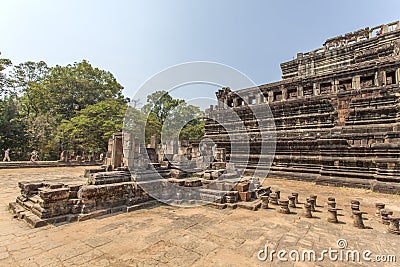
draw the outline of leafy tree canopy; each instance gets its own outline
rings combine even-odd
[[[147,102],[142,109],[143,111],[147,113],[152,112],[156,115],[159,121],[163,124],[168,116],[170,115],[173,109],[179,105],[184,103],[186,101],[178,99],[173,99],[171,95],[169,95],[169,93],[165,91],[157,91],[147,97]]]
[[[52,68],[50,73],[44,83],[47,96],[49,102],[48,111],[60,115],[60,119],[70,119],[79,111],[89,106],[108,99],[118,99],[124,102],[124,97],[122,94],[122,87],[111,73],[97,68],[93,68],[86,60],[63,67],[59,66]]]
[[[105,100],[89,106],[79,111],[77,115],[69,120],[63,120],[58,128],[59,136],[62,139],[63,143],[67,143],[69,149],[77,149],[98,152],[107,150],[107,141],[111,138],[113,133],[121,131],[123,126],[123,120],[127,106],[124,102],[113,99],[109,100]]]
[[[5,72],[6,68],[12,65],[12,64],[11,60],[3,58],[0,57],[0,95],[3,95],[6,91],[9,86],[9,82],[7,78],[7,76]],[[1,57],[1,53],[0,51],[0,55]]]
[[[201,119],[203,115],[199,107],[187,104],[184,100],[172,98],[167,91],[157,91],[147,97],[147,104],[141,109],[145,112],[149,114],[146,127],[146,141],[148,141],[151,135],[155,134],[162,139],[180,138],[182,140],[192,140],[201,138],[204,134],[204,123]]]
[[[138,103],[132,107],[128,107],[129,99],[124,97],[122,93],[123,88],[117,81],[112,73],[94,67],[87,61],[61,66],[50,67],[43,61],[35,62],[29,61],[13,66],[9,59],[0,58],[0,123],[0,151],[10,148],[12,160],[28,160],[31,149],[38,149],[41,160],[53,160],[58,158],[60,151],[65,150],[79,150],[89,152],[95,152],[106,151],[108,140],[114,133],[122,130],[123,126],[134,131],[139,137],[144,131],[146,142],[150,142],[151,136],[156,135],[160,138],[162,131],[170,137],[185,139],[199,139],[204,133],[204,123],[202,119],[202,113],[199,108],[188,104],[183,100],[174,98],[165,91],[158,91],[148,96],[147,102],[142,109],[137,109]]]

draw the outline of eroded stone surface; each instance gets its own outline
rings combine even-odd
[[[279,207],[254,211],[239,208],[234,210],[229,209],[219,210],[207,207],[189,208],[181,208],[161,206],[100,219],[92,219],[78,223],[32,229],[24,222],[13,219],[5,207],[18,192],[17,181],[22,179],[35,181],[39,176],[52,182],[81,181],[77,176],[83,173],[83,168],[51,169],[0,170],[0,178],[3,182],[0,192],[0,200],[4,207],[0,211],[0,265],[51,266],[142,266],[155,265],[174,266],[178,265],[189,266],[225,266],[229,264],[233,266],[282,266],[276,262],[261,262],[257,260],[257,253],[266,245],[273,249],[325,249],[336,246],[336,241],[340,238],[346,239],[350,247],[356,249],[368,249],[377,254],[391,254],[399,256],[397,248],[400,244],[399,236],[387,233],[387,226],[382,224],[379,217],[374,216],[376,202],[385,203],[387,208],[394,211],[394,216],[400,214],[400,196],[382,194],[360,189],[333,188],[322,186],[310,186],[310,183],[277,179],[267,179],[265,186],[270,186],[274,190],[278,188],[285,196],[295,192],[299,192],[299,202],[304,203],[307,197],[312,194],[318,195],[320,207],[313,215],[314,218],[307,219],[301,216],[302,207],[292,209],[290,214],[281,214],[276,211]],[[373,229],[357,229],[352,226],[350,200],[358,199],[363,205],[363,211],[367,212],[365,225]],[[334,195],[336,199],[340,224],[327,224],[328,212],[327,199]],[[323,262],[322,266],[335,266],[335,263]],[[303,265],[299,263],[294,266],[313,266],[309,262]]]

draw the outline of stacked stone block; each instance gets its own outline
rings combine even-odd
[[[93,182],[93,185],[84,185],[38,182],[19,182],[20,194],[15,201],[9,204],[10,210],[20,219],[24,219],[34,227],[38,227],[51,224],[84,220],[108,214],[120,212],[127,212],[152,204],[157,204],[134,182],[130,181],[126,181],[130,174],[121,172],[109,172],[105,173],[92,175],[89,180]]]

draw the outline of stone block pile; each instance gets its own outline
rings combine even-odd
[[[38,182],[19,182],[20,193],[15,202],[9,203],[9,208],[13,213],[16,218],[23,219],[34,227],[40,227],[49,224],[54,224],[85,220],[104,215],[121,212],[128,212],[150,204],[156,204],[135,182],[131,181],[129,172],[109,172],[105,173],[95,173],[88,179],[94,184],[86,185]]]

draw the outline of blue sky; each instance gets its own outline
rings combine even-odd
[[[170,66],[189,61],[213,61],[225,64],[237,69],[247,75],[258,85],[279,80],[281,75],[279,63],[292,59],[299,52],[306,52],[322,46],[326,39],[362,28],[400,20],[400,1],[338,1],[289,1],[285,0],[275,1],[208,1],[170,0],[150,1],[109,1],[44,0],[38,1],[2,0],[0,4],[0,51],[3,57],[11,59],[16,64],[29,60],[36,61],[43,60],[51,66],[58,64],[63,65],[87,59],[94,66],[111,71],[125,88],[124,94],[130,98],[149,77]],[[182,99],[196,95],[200,92],[211,96],[217,88],[205,87],[199,90],[194,85],[180,91]]]

